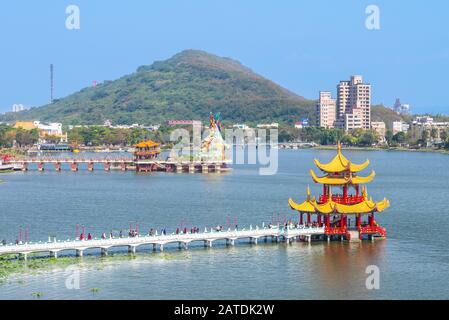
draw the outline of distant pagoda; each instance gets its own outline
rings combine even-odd
[[[134,159],[136,166],[136,171],[141,172],[150,172],[156,170],[157,164],[153,161],[159,156],[160,152],[160,144],[150,140],[147,141],[143,141],[135,145],[134,146],[135,150],[134,155]]]
[[[323,185],[323,194],[320,195],[318,200],[310,195],[310,188],[307,188],[307,200],[299,204],[290,198],[288,202],[292,209],[299,211],[300,215],[300,224],[303,224],[303,214],[307,214],[307,225],[315,224],[325,228],[325,234],[330,239],[333,237],[344,237],[348,240],[361,240],[367,237],[372,240],[375,237],[386,238],[386,229],[378,225],[375,221],[375,212],[382,212],[389,207],[390,203],[386,198],[377,203],[368,197],[367,188],[363,185],[372,181],[375,176],[374,170],[367,177],[359,176],[357,173],[367,168],[369,164],[368,160],[362,164],[353,164],[342,154],[340,142],[338,148],[337,154],[328,164],[322,164],[318,160],[314,160],[315,164],[325,175],[321,177],[317,176],[313,170],[309,170],[314,182]],[[355,217],[355,225],[351,226],[348,222],[348,216]],[[311,215],[316,215],[316,221],[313,223]],[[356,193],[350,194],[351,188]],[[341,192],[337,195],[336,188]]]

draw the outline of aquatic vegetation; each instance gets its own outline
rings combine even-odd
[[[90,290],[92,294],[95,294],[99,293],[100,289],[98,288],[91,288]]]
[[[57,258],[44,257],[40,255],[29,254],[27,261],[18,259],[18,255],[6,255],[0,256],[0,285],[6,284],[9,277],[24,274],[28,274],[37,275],[50,270],[63,269],[73,265],[82,266],[97,271],[102,271],[108,265],[125,261],[140,260],[149,262],[157,260],[164,260],[169,261],[189,259],[191,257],[186,253],[177,252],[171,253],[166,252],[162,253],[142,253],[136,254],[128,254],[116,253],[100,258],[96,255],[80,257],[70,256],[61,256]],[[22,279],[16,280],[20,285],[26,282]]]
[[[33,295],[32,296],[35,298],[40,299],[42,296],[43,298],[43,293],[41,292],[35,292],[31,294]]]
[[[26,261],[20,260],[14,255],[9,255],[0,257],[0,285],[5,283],[9,276],[13,275],[28,274],[34,274],[56,268],[63,268],[78,262],[77,258],[67,257],[63,257],[56,259],[38,258],[38,257],[29,259]]]

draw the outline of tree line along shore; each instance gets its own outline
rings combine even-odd
[[[432,133],[425,131],[420,139],[412,141],[409,134],[402,132],[393,134],[391,130],[387,130],[385,138],[380,138],[374,130],[355,129],[349,132],[339,129],[328,129],[317,127],[307,127],[299,129],[286,125],[278,128],[278,139],[279,143],[292,142],[313,142],[323,147],[336,145],[339,140],[344,146],[351,147],[378,149],[413,150],[431,151],[436,150],[444,151],[449,149],[449,136],[448,132],[440,133],[441,143],[431,148],[426,147],[426,141],[432,138]],[[176,129],[181,127],[191,132],[191,126],[175,126],[161,125],[158,130],[151,130],[140,128],[131,128],[127,129],[98,126],[75,127],[67,131],[68,142],[73,148],[92,147],[130,147],[139,142],[150,139],[160,143],[164,146],[169,147],[174,144],[170,139],[170,134]],[[2,124],[0,128],[0,149],[8,149],[10,154],[31,148],[42,140],[37,129],[27,130]],[[58,143],[61,138],[54,136],[45,136],[45,143]],[[269,135],[269,129],[266,134]]]

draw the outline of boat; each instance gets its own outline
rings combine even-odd
[[[38,145],[38,150],[48,152],[66,152],[71,151],[71,147],[68,144],[64,143],[59,143],[55,144],[51,143],[45,143]]]
[[[14,170],[14,166],[11,164],[4,164],[2,160],[0,158],[0,172],[10,172]]]

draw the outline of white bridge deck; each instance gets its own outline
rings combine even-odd
[[[235,240],[244,239],[249,239],[249,241],[256,244],[259,238],[272,237],[277,240],[284,240],[290,242],[294,239],[301,237],[310,242],[313,235],[324,235],[325,232],[324,227],[308,227],[303,225],[296,227],[288,227],[254,228],[238,230],[216,231],[212,230],[199,233],[174,234],[130,237],[86,240],[74,240],[18,244],[0,245],[0,255],[11,254],[18,254],[25,260],[28,254],[37,253],[50,253],[50,256],[57,258],[59,252],[66,251],[75,251],[77,256],[82,256],[85,250],[94,248],[101,249],[102,255],[107,255],[109,249],[115,247],[127,247],[129,252],[135,253],[137,247],[145,245],[153,245],[153,251],[158,247],[160,251],[164,251],[164,245],[172,243],[177,243],[187,249],[189,244],[193,242],[203,242],[206,247],[212,247],[214,241],[225,240],[228,245],[234,245]]]

